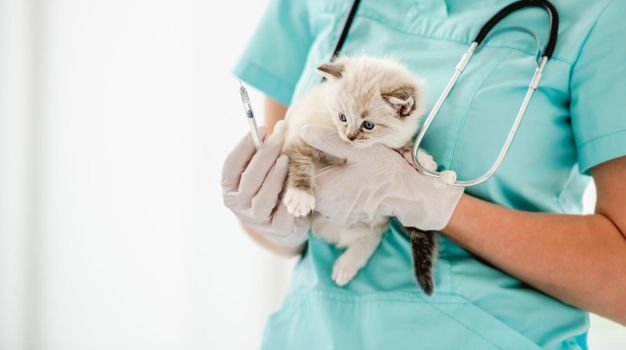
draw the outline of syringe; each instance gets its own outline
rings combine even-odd
[[[248,122],[252,139],[257,149],[261,146],[262,142],[254,116],[251,105],[249,97],[247,91],[240,80],[240,93],[241,99]]]

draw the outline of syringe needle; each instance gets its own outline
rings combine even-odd
[[[249,97],[247,91],[239,79],[240,87],[240,93],[241,99],[244,109],[249,124],[251,135],[257,149],[259,148],[262,142],[256,123],[252,109]]]

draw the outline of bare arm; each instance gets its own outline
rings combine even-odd
[[[280,120],[284,119],[287,111],[288,107],[275,100],[271,98],[266,96],[265,99],[264,111],[265,113],[265,125],[270,133],[273,129],[274,125]]]
[[[265,102],[264,108],[265,116],[265,125],[269,135],[278,121],[284,118],[288,107],[276,101],[269,97],[265,97]],[[262,235],[244,226],[243,227],[246,233],[254,240],[262,246],[271,251],[280,255],[287,256],[293,256],[298,255],[301,251],[303,247],[291,248],[283,247],[269,240]]]
[[[467,195],[463,196],[444,232],[450,239],[505,271],[544,292],[572,305],[585,309],[626,325],[626,156],[597,166],[591,170],[598,194],[595,214],[582,216],[523,212],[499,206]]]

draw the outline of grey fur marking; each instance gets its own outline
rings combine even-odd
[[[342,64],[330,62],[331,63],[324,63],[318,66],[317,68],[318,72],[325,76],[329,75],[337,79],[340,79],[343,75],[344,67]]]
[[[326,166],[343,164],[344,161],[321,151],[305,143],[300,143],[287,148],[283,151],[289,158],[289,169],[287,179],[287,183],[288,187],[293,187],[297,189],[311,193],[315,191],[314,176],[315,170]]]
[[[437,246],[435,232],[433,231],[425,231],[411,227],[404,227],[410,239],[413,260],[414,270],[416,280],[423,291],[428,295],[432,295],[434,288],[433,267],[437,252]]]

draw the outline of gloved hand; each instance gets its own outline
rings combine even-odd
[[[316,175],[315,182],[317,186],[315,210],[330,219],[345,222],[369,221],[376,214],[395,216],[404,226],[418,228],[424,230],[440,230],[446,226],[463,192],[463,188],[447,186],[439,186],[437,179],[420,174],[400,153],[383,145],[376,144],[361,150],[340,139],[336,130],[310,125],[303,128],[301,135],[303,140],[319,150],[340,158],[346,159],[345,165],[323,169]]]
[[[288,156],[281,155],[285,134],[285,123],[281,121],[276,124],[274,131],[257,152],[249,134],[243,139],[228,156],[223,166],[222,184],[224,204],[238,217],[242,224],[262,234],[271,240],[283,246],[294,247],[298,246],[306,240],[309,227],[308,218],[296,218],[289,214],[279,197],[283,188],[288,168]]]

